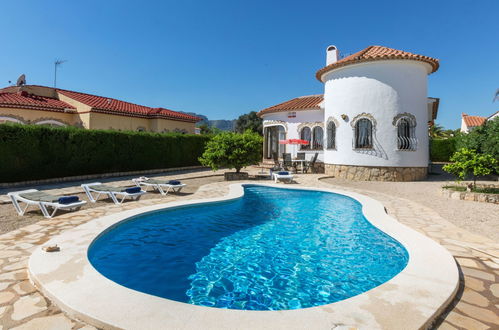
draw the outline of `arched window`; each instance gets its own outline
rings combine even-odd
[[[414,129],[415,126],[413,121],[412,121],[407,118],[401,118],[397,124],[397,145],[399,150],[416,150],[416,141]]]
[[[0,116],[0,124],[3,123],[9,122],[12,123],[24,124],[22,120],[13,117],[5,116]]]
[[[323,148],[323,139],[324,141],[323,134],[323,128],[319,126],[317,126],[313,128],[313,141],[312,148],[315,150],[322,150]]]
[[[301,145],[301,149],[310,149],[311,146],[310,145],[312,141],[311,140],[311,129],[308,127],[304,127],[301,131],[300,138],[309,142],[309,144],[303,145]]]
[[[336,127],[335,123],[332,121],[331,120],[328,124],[327,129],[327,149],[334,149],[335,147],[335,143]]]
[[[355,148],[373,148],[372,123],[369,119],[365,118],[360,118],[355,124]]]
[[[37,125],[41,125],[53,127],[63,127],[67,125],[63,123],[56,120],[42,120],[35,123]]]

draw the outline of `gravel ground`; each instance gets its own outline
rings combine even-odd
[[[457,200],[451,199],[441,196],[441,187],[445,185],[454,183],[453,178],[446,174],[440,174],[438,175],[430,175],[426,181],[408,182],[384,182],[362,181],[349,181],[340,179],[332,178],[323,179],[323,181],[332,184],[342,186],[369,190],[391,195],[411,200],[419,203],[436,211],[440,216],[459,227],[469,231],[489,238],[499,243],[499,205],[490,203]]]
[[[29,211],[22,217],[17,214],[12,204],[8,203],[9,204],[0,204],[0,234],[10,231],[35,223],[43,218],[40,210],[34,206],[30,206]],[[211,176],[209,177],[186,179],[182,179],[182,183],[187,184],[180,193],[176,193],[175,195],[189,195],[195,193],[200,186],[210,183],[219,182],[224,180],[223,176]],[[85,200],[88,202],[81,209],[87,209],[102,206],[107,204],[112,205],[112,201],[109,199],[102,199],[95,203],[89,203],[84,192],[77,194],[81,200]],[[153,192],[142,195],[141,199],[158,199],[162,198],[161,194],[154,192]],[[123,203],[133,203],[133,201],[127,200]],[[66,211],[58,211],[58,215],[63,213]],[[110,184],[113,185],[112,181]]]

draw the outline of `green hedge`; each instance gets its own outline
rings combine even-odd
[[[71,127],[59,128],[32,125],[0,124],[0,182],[11,182],[59,177],[116,172],[153,169],[178,167],[199,165],[198,157],[203,153],[205,144],[210,137],[197,135],[187,135],[172,133],[167,134],[140,132],[124,132],[105,130],[88,130]]]
[[[430,157],[431,161],[436,162],[448,162],[450,158],[456,150],[456,138],[449,138],[447,139],[430,139]]]

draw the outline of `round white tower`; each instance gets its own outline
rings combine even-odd
[[[428,123],[432,118],[429,112],[427,92],[427,75],[438,70],[438,60],[431,58],[379,46],[372,46],[338,61],[336,46],[329,46],[326,67],[317,72],[317,78],[325,83],[324,102],[326,141],[324,151],[325,173],[348,179],[394,181],[405,181],[421,179],[426,176],[429,159]]]

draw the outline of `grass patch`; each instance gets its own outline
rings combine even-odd
[[[499,194],[499,188],[482,188],[478,187],[474,189],[472,189],[472,192],[477,193],[495,194]],[[465,192],[466,191],[466,187],[462,186],[443,186],[443,189],[448,189],[461,192]]]

